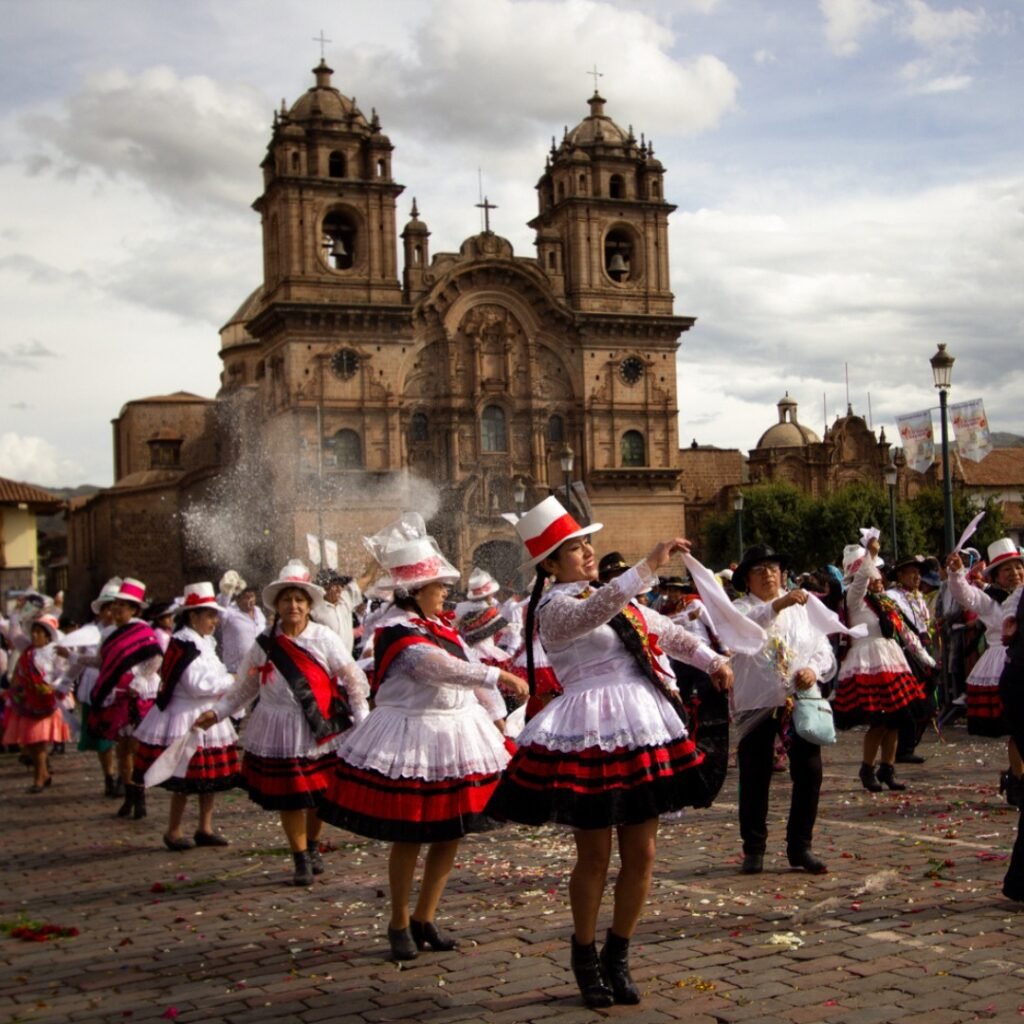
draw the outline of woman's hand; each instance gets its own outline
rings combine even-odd
[[[814,686],[816,679],[814,672],[808,668],[801,668],[793,675],[793,682],[797,690],[806,690]]]
[[[670,540],[661,542],[655,546],[646,559],[647,564],[651,572],[656,573],[658,569],[669,563],[673,554],[678,552],[689,553],[692,544],[685,538],[677,537]]]
[[[217,723],[219,719],[215,711],[211,709],[202,713],[194,722],[192,728],[194,729],[205,730]]]
[[[872,537],[869,541],[866,549],[869,555],[873,557],[877,556],[880,550],[880,543],[878,537]]]
[[[948,571],[959,572],[964,568],[959,552],[953,552],[946,558],[946,567]]]
[[[499,685],[505,689],[511,691],[512,695],[522,698],[529,698],[529,687],[525,680],[505,670],[499,670]]]
[[[710,674],[710,678],[717,691],[725,693],[730,691],[733,683],[734,674],[730,664],[726,661],[714,672]]]
[[[795,605],[806,605],[808,598],[807,592],[799,588],[787,592],[772,603],[773,610],[777,613],[788,607]]]

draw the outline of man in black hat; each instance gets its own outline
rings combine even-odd
[[[922,573],[926,566],[926,559],[920,554],[906,557],[896,563],[891,570],[892,585],[886,592],[896,604],[907,623],[917,634],[924,648],[937,660],[938,656],[934,636],[932,612],[921,590]],[[935,710],[934,681],[933,670],[908,656],[909,665],[921,682],[928,699],[913,720],[909,717],[900,728],[896,757],[897,763],[922,764],[926,758],[916,753],[916,748]]]
[[[622,574],[631,567],[624,559],[620,552],[612,551],[603,556],[600,560],[598,566],[598,577],[601,582],[607,582]]]
[[[755,655],[733,655],[734,678],[733,703],[738,742],[737,757],[739,772],[739,817],[744,856],[741,871],[747,874],[761,873],[766,849],[770,783],[773,775],[775,741],[784,720],[784,709],[790,692],[807,690],[835,674],[836,662],[828,637],[813,628],[804,609],[809,595],[801,589],[786,591],[783,576],[788,559],[764,544],[747,549],[732,578],[742,596],[734,604],[768,633],[764,648]],[[813,830],[817,814],[822,775],[821,747],[790,731],[787,737],[792,792],[787,827],[787,855],[790,865],[814,874],[824,874],[828,868],[812,851]]]

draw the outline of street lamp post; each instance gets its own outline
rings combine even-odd
[[[898,477],[898,467],[891,460],[884,470],[885,481],[888,487],[889,493],[891,536],[894,562],[898,560],[898,549],[895,493]]]
[[[560,463],[564,474],[566,507],[569,511],[571,504],[571,492],[570,488],[571,478],[574,462],[574,451],[570,445],[566,442],[560,454]]]
[[[947,392],[950,388],[954,357],[947,352],[945,343],[939,343],[936,353],[930,359],[935,386],[939,391],[940,404],[941,446],[943,474],[944,524],[945,554],[952,552],[955,542],[952,497],[952,484],[949,465],[949,448],[947,418]]]
[[[518,477],[515,481],[513,491],[513,497],[517,512],[521,514],[525,504],[526,494],[526,485],[522,478]]]
[[[744,497],[742,493],[738,491],[735,495],[733,501],[733,507],[736,513],[737,532],[738,544],[738,561],[742,561],[743,555],[743,519]]]

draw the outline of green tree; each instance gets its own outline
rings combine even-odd
[[[1005,534],[1005,521],[1001,504],[991,496],[983,502],[959,488],[953,487],[954,540],[958,540],[960,534],[978,512],[984,510],[986,514],[969,545],[977,548],[984,556],[987,545]],[[942,555],[945,549],[944,530],[944,502],[941,488],[933,487],[920,491],[909,504],[920,530],[920,541],[918,547],[911,549],[926,554]]]

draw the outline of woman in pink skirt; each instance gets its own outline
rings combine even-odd
[[[28,639],[22,635],[14,637],[13,642],[21,651],[11,679],[9,712],[2,736],[3,745],[19,745],[32,761],[33,783],[27,792],[39,793],[50,786],[53,778],[48,765],[48,750],[51,744],[68,742],[70,732],[59,705],[59,695],[53,684],[61,673],[61,659],[57,656],[58,622],[52,615],[44,615],[32,621]]]

